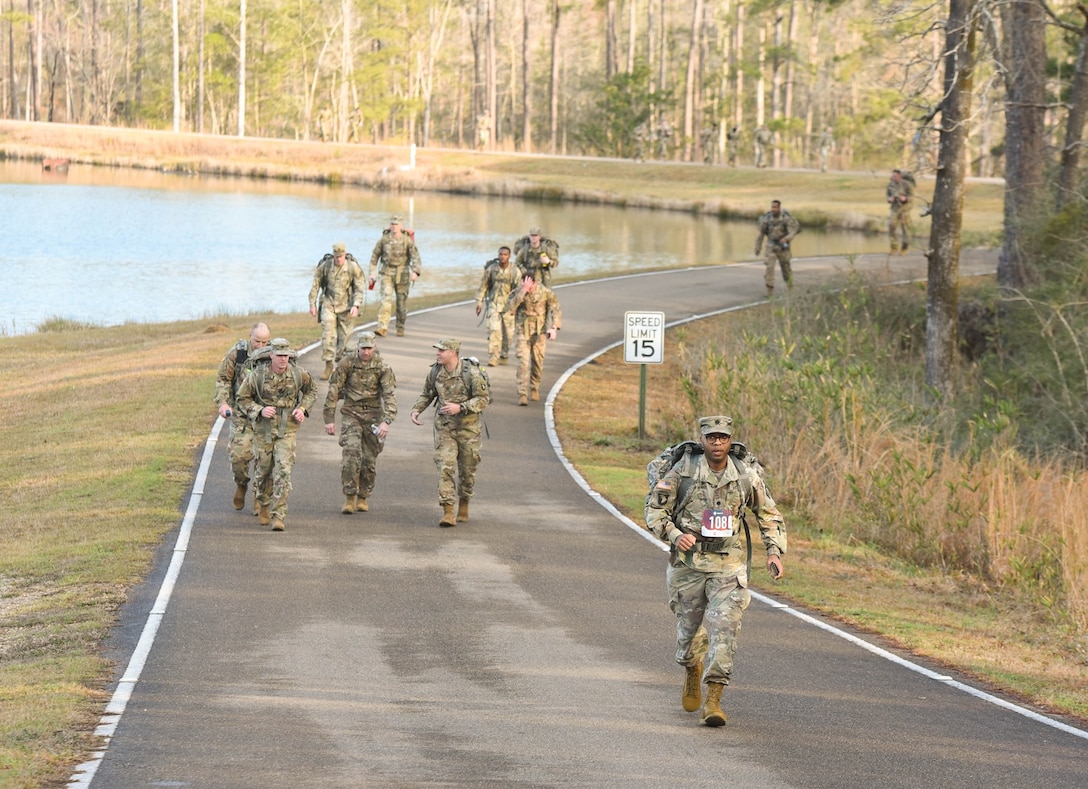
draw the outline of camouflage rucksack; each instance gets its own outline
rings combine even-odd
[[[680,463],[693,463],[696,458],[704,453],[702,445],[696,441],[688,440],[666,448],[647,465],[647,475],[648,485],[645,504],[649,505],[654,490],[659,480]],[[729,452],[736,466],[740,479],[740,485],[746,502],[752,494],[751,485],[746,472],[750,466],[762,477],[763,467],[759,460],[747,448],[743,443],[735,441],[731,444]],[[681,474],[680,482],[677,490],[676,509],[681,509],[687,502],[693,480],[690,475]],[[689,467],[681,470],[688,471]]]
[[[473,394],[472,375],[471,371],[473,367],[478,371],[484,383],[484,388],[488,406],[492,403],[492,397],[489,377],[487,372],[476,357],[461,357],[462,367],[462,378],[468,393]],[[434,362],[428,376],[428,384],[433,388],[435,384],[441,363]],[[479,396],[479,392],[471,396]]]
[[[254,390],[259,402],[262,397],[266,378],[271,363],[272,347],[270,345],[259,348],[248,357],[246,370],[257,377],[257,385]],[[300,371],[297,365],[297,351],[291,350],[289,356],[289,363],[288,367],[291,371],[295,380],[296,392],[301,392],[302,380]]]

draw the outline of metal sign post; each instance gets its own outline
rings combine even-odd
[[[647,374],[646,364],[663,364],[664,352],[665,318],[663,312],[646,312],[626,311],[624,321],[624,362],[630,364],[640,364],[639,405],[639,421],[638,436],[640,440],[645,437],[645,407]]]

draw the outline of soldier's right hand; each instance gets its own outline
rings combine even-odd
[[[335,423],[329,423],[325,425],[325,431],[328,435],[333,436],[335,435]]]
[[[481,313],[482,309],[482,305],[478,303],[477,303],[475,307],[475,313],[478,317]]]
[[[232,413],[230,408],[227,403],[221,403],[218,410],[219,416],[225,419],[230,417]]]

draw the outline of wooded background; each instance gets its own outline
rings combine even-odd
[[[487,116],[487,149],[632,157],[637,126],[671,129],[661,158],[721,162],[728,126],[742,129],[741,163],[750,163],[753,129],[765,122],[775,133],[774,166],[815,166],[815,141],[826,126],[836,133],[832,167],[933,169],[939,138],[931,122],[943,94],[941,62],[947,6],[939,3],[850,0],[240,0],[0,0],[3,42],[0,48],[0,100],[5,118],[171,129],[215,134],[478,148],[478,124]],[[968,156],[971,174],[987,176],[1002,173],[1006,74],[1016,69],[1015,53],[1001,54],[1009,2],[973,2],[994,57],[978,61]],[[1049,24],[1046,36],[1046,140],[1054,151],[1082,36]],[[1078,13],[1068,1],[1057,10]]]

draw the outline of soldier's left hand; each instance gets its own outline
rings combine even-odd
[[[775,580],[780,580],[784,575],[784,568],[781,556],[777,555],[769,555],[767,559],[767,569],[771,576]]]
[[[297,408],[292,411],[292,416],[295,421],[300,424],[305,421],[306,416],[305,411],[301,408]]]
[[[332,436],[336,435],[336,422],[329,422],[325,427],[325,432]]]
[[[546,335],[549,340],[555,340],[557,336],[557,330],[553,328],[547,330]]]
[[[350,311],[350,315],[354,318],[358,316],[359,312],[359,311],[358,307],[354,306],[353,305]]]
[[[413,270],[410,274],[410,281],[414,282],[415,281],[417,280],[419,275],[415,272]]]

